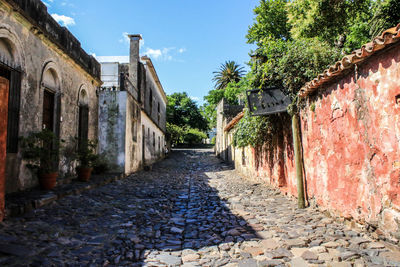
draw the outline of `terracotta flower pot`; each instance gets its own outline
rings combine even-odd
[[[40,173],[39,176],[39,182],[42,189],[49,190],[53,189],[56,185],[57,178],[58,176],[58,172],[54,172],[52,173]]]
[[[78,178],[81,182],[82,181],[86,182],[90,180],[92,169],[93,171],[93,168],[85,167],[78,167],[77,170]]]

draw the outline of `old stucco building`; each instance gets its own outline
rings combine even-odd
[[[4,128],[7,123],[7,136],[6,145],[0,140],[0,156],[6,149],[6,165],[2,161],[0,165],[6,166],[5,177],[0,174],[0,201],[1,211],[4,207],[4,192],[8,193],[29,188],[37,185],[37,178],[26,168],[21,159],[18,137],[27,135],[30,131],[39,131],[45,128],[50,129],[61,138],[66,139],[80,135],[93,139],[97,137],[98,104],[96,90],[101,84],[99,63],[82,49],[79,42],[65,27],[61,27],[47,12],[46,6],[39,0],[20,1],[14,0],[1,0],[0,5],[0,77],[3,81],[8,81],[9,93],[7,113],[0,113],[0,128]],[[73,170],[68,159],[61,157],[60,166],[60,177]]]
[[[166,121],[166,107],[167,99],[152,62],[147,56],[140,57],[139,50],[140,35],[129,35],[130,41],[130,50],[129,63],[111,62],[101,62],[103,83],[99,98],[99,145],[100,153],[104,154],[115,170],[129,174],[145,166],[150,165],[164,156]]]

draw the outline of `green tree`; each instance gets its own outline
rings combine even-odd
[[[213,80],[215,83],[215,88],[218,89],[225,89],[226,86],[231,82],[239,82],[244,73],[243,67],[239,65],[234,61],[226,61],[225,63],[221,65],[219,70],[213,72],[214,76]]]
[[[190,145],[200,144],[204,141],[203,140],[207,138],[207,135],[203,132],[202,132],[197,129],[188,128],[190,129],[186,129],[185,134],[183,138],[184,143]]]
[[[385,30],[392,27],[397,26],[398,23],[400,23],[400,1],[396,0],[378,0],[375,5],[374,14],[371,20],[370,26],[371,25],[369,33],[370,37],[372,38],[381,34]]]
[[[373,13],[372,9],[374,0],[339,0],[335,1],[327,0],[295,0],[288,3],[288,9],[289,23],[292,25],[291,32],[293,39],[304,38],[318,38],[322,41],[327,42],[331,45],[340,48],[344,48],[344,52],[347,53],[358,48],[365,42],[369,41],[369,23],[372,17]]]
[[[185,132],[184,128],[167,122],[166,125],[166,130],[167,134],[166,135],[168,140],[174,145],[182,143],[184,138]]]
[[[290,1],[286,0],[261,0],[259,5],[254,10],[255,17],[254,24],[249,27],[248,33],[246,36],[248,40],[248,43],[257,44],[259,47],[264,42],[265,38],[270,38],[287,40],[290,39],[290,25],[288,22],[288,17],[286,5]]]
[[[167,96],[168,100],[167,111],[167,121],[172,124],[182,127],[186,127],[195,128],[204,131],[208,130],[208,123],[201,113],[199,108],[195,102],[188,96],[186,92],[181,93],[175,93],[171,95]]]

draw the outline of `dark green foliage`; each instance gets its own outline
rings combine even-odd
[[[241,67],[234,61],[226,61],[225,63],[221,65],[219,70],[214,72],[213,71],[214,76],[213,80],[215,83],[215,88],[218,89],[225,89],[228,84],[232,82],[239,82],[244,73],[243,67]]]
[[[263,146],[267,148],[273,149],[274,144],[273,142],[274,136],[278,135],[282,135],[284,129],[290,128],[290,117],[288,113],[277,114],[266,116],[253,116],[249,113],[248,109],[245,109],[245,114],[244,116],[235,127],[236,130],[234,134],[234,145],[238,147],[252,146],[253,147],[259,147]]]
[[[370,26],[371,26],[369,33],[370,37],[374,37],[381,34],[385,30],[392,27],[397,26],[400,22],[400,0],[378,0],[375,6],[375,11],[373,17],[372,17]]]
[[[31,170],[45,174],[59,171],[58,170],[58,161],[60,153],[61,145],[63,141],[56,137],[54,133],[46,129],[40,132],[34,132],[30,133],[27,137],[20,137],[21,145],[22,157],[27,161],[27,165]]]
[[[368,32],[365,27],[367,22],[372,18],[372,0],[338,0],[334,1],[330,0],[295,0],[288,5],[289,21],[292,27],[291,32],[293,38],[317,38],[321,40],[339,48],[346,48],[346,50],[353,50],[357,48],[362,44],[359,42],[368,37]]]
[[[167,115],[167,121],[172,124],[182,127],[186,126],[191,128],[195,128],[204,131],[208,130],[208,123],[201,113],[201,112],[196,103],[188,96],[186,92],[181,93],[175,93],[168,96]]]
[[[186,129],[183,139],[184,143],[189,145],[202,144],[204,139],[208,138],[207,137],[207,135],[197,129]]]
[[[254,24],[250,26],[247,35],[248,43],[256,44],[260,47],[266,38],[269,38],[286,40],[290,39],[290,26],[288,22],[288,15],[286,6],[289,0],[261,0],[259,6],[254,9],[254,13],[256,16],[254,20]]]
[[[184,128],[167,122],[166,127],[166,134],[167,140],[169,140],[170,141],[172,145],[177,145],[175,144],[183,143],[184,133],[185,133]]]
[[[203,132],[197,129],[192,128],[188,127],[181,127],[167,122],[167,139],[170,140],[171,144],[174,145],[185,144],[190,145],[197,144],[201,144],[203,140],[207,138],[207,135]]]
[[[81,167],[92,167],[97,158],[96,151],[97,145],[97,141],[93,140],[83,140],[79,146],[77,151],[76,154],[76,159],[78,160],[80,168]]]
[[[205,102],[202,108],[202,111],[207,119],[209,123],[209,128],[214,128],[216,125],[216,109],[219,102],[224,98],[231,104],[235,105],[239,104],[239,98],[245,103],[246,96],[245,91],[252,89],[250,82],[249,73],[247,75],[241,78],[239,82],[231,82],[223,89],[215,89],[208,92],[208,95],[204,96]]]
[[[93,172],[95,174],[103,174],[108,172],[109,170],[110,172],[110,167],[108,162],[105,156],[101,154],[96,157],[96,159],[92,162]]]

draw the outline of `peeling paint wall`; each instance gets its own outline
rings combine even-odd
[[[145,140],[144,150],[145,160],[145,165],[150,165],[159,160],[164,158],[165,134],[156,126],[152,120],[148,118],[142,110],[141,122],[144,127],[145,131],[144,141]]]
[[[400,240],[400,105],[398,96],[400,95],[400,52],[399,45],[370,58],[367,63],[363,64],[335,83],[320,89],[318,95],[307,99],[307,105],[301,113],[305,170],[309,197],[314,199],[317,204],[327,209],[334,214],[367,223],[382,230],[396,240]]]
[[[333,83],[321,88],[316,95],[307,98],[301,112],[301,130],[304,159],[304,168],[306,193],[310,203],[318,205],[320,209],[329,211],[332,215],[348,219],[377,228],[376,234],[381,234],[395,242],[400,241],[400,45],[395,46],[369,58],[363,65],[339,78]],[[273,151],[263,148],[238,148],[230,149],[234,129],[227,133],[223,131],[227,121],[220,112],[222,106],[218,106],[216,153],[226,160],[233,162],[237,170],[250,179],[260,182],[265,182],[280,188],[284,192],[297,197],[297,189],[291,131],[289,130],[276,137]],[[225,156],[224,151],[229,151]]]
[[[61,97],[60,118],[56,123],[60,123],[60,138],[67,140],[78,135],[79,95],[82,89],[87,93],[89,112],[89,139],[97,139],[97,120],[98,104],[96,90],[100,84],[100,80],[90,74],[70,56],[77,51],[65,51],[51,41],[30,22],[6,3],[0,1],[0,39],[5,40],[10,44],[13,50],[13,62],[21,67],[22,71],[19,135],[26,135],[32,131],[39,131],[42,127],[42,122],[44,85],[42,82],[46,71],[51,70],[57,78],[58,82],[57,88],[53,88],[56,95]],[[22,162],[20,153],[7,153],[6,192],[8,193],[33,187],[38,184],[37,178],[28,170]],[[71,168],[62,164],[69,162],[61,157],[60,164],[60,179]]]
[[[126,113],[127,105],[126,101],[127,95],[127,91],[100,91],[99,96],[99,153],[104,155],[110,164],[112,169],[123,173],[125,169],[125,139]]]

